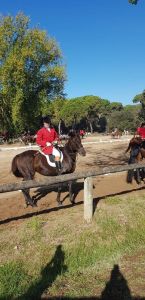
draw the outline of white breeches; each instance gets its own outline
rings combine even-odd
[[[55,157],[59,157],[60,159],[60,153],[54,146],[52,152],[52,153]]]

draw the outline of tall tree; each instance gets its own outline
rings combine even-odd
[[[52,99],[62,96],[65,78],[65,72],[62,63],[62,56],[59,48],[55,40],[49,37],[46,32],[41,30],[38,28],[29,28],[30,19],[21,13],[20,13],[15,17],[8,16],[6,17],[2,17],[0,21],[0,99],[1,103],[0,116],[5,127],[11,123],[20,130],[24,128],[26,124],[34,127],[37,119],[41,113],[46,103]]]

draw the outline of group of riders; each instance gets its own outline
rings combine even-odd
[[[47,117],[43,117],[42,121],[43,123],[43,127],[39,130],[38,131],[35,136],[37,145],[40,146],[42,152],[46,155],[53,155],[55,162],[56,167],[60,172],[61,168],[61,153],[58,146],[59,142],[59,136],[56,131],[54,127],[52,125],[50,117],[46,116]],[[145,122],[143,122],[137,129],[134,135],[135,146],[131,150],[130,163],[134,161],[132,160],[135,159],[139,153],[141,148],[145,148]],[[85,133],[84,130],[80,130],[80,136],[82,136],[83,137]]]
[[[52,125],[49,117],[43,117],[43,127],[37,132],[36,137],[36,144],[40,147],[41,151],[33,150],[29,150],[18,154],[13,158],[12,165],[12,170],[13,174],[17,177],[21,177],[25,180],[29,180],[34,178],[35,172],[37,172],[45,176],[54,176],[62,174],[69,174],[75,171],[76,164],[76,160],[77,154],[84,156],[86,155],[85,149],[84,149],[79,135],[74,131],[70,132],[68,141],[63,148],[59,148],[59,137],[55,129]],[[137,156],[141,152],[143,147],[145,148],[145,123],[142,123],[140,127],[137,130],[134,137],[136,140],[137,147],[131,147],[131,155]],[[29,193],[29,189],[26,188],[22,190],[26,201],[26,205],[30,204],[30,205],[34,206],[35,204]],[[52,155],[55,163],[54,166],[52,167],[47,163],[46,159],[43,159],[43,155]],[[71,185],[71,181],[69,184],[69,190],[70,200],[73,205],[74,202],[73,195]],[[58,191],[57,199],[58,205],[62,204],[60,200],[60,191],[59,186]],[[132,173],[128,173],[127,182],[131,183],[132,177]],[[140,174],[137,173],[137,178],[139,184],[140,181]],[[61,166],[61,153],[63,156],[63,163]],[[53,168],[55,166],[57,168]]]

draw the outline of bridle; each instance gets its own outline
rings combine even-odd
[[[72,160],[75,161],[79,153],[78,151],[81,147],[82,149],[83,146],[80,147],[79,144],[80,143],[76,141],[76,147],[78,147],[78,150],[74,150],[73,149],[72,144],[71,146],[71,141],[70,144],[68,140],[68,143],[64,146],[64,149],[66,145],[66,148],[68,145],[71,151],[70,153],[69,151],[69,155],[70,155]],[[75,158],[71,156],[74,156],[75,154]]]

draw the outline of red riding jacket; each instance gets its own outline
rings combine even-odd
[[[140,135],[142,139],[145,139],[145,128],[143,127],[139,127],[137,130],[138,134]]]
[[[57,133],[54,128],[50,128],[50,130],[48,130],[48,129],[44,127],[40,129],[37,133],[36,143],[40,146],[42,151],[46,154],[49,155],[47,154],[52,154],[53,146],[54,145],[46,146],[47,141],[48,142],[51,143],[58,140],[58,136]]]

